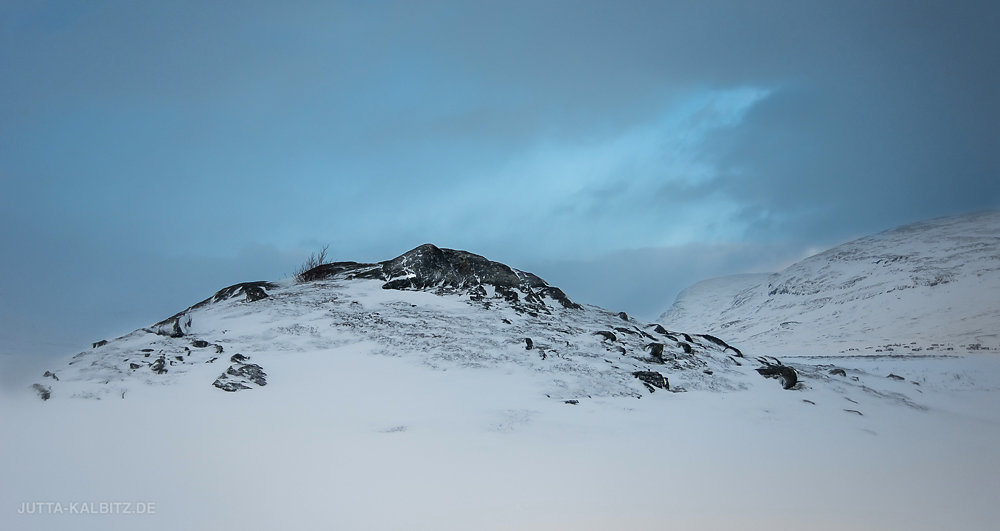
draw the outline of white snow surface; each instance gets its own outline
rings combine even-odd
[[[35,382],[52,391],[50,400],[41,401],[31,387],[0,397],[0,529],[584,529],[908,529],[990,529],[1000,517],[996,496],[1000,489],[1000,357],[984,352],[907,356],[905,351],[848,357],[835,352],[783,361],[797,370],[801,382],[791,391],[755,373],[758,363],[693,332],[657,332],[655,327],[593,306],[568,308],[545,298],[549,313],[519,311],[489,290],[485,301],[458,294],[382,289],[380,281],[336,277],[301,285],[287,280],[267,288],[269,297],[251,302],[237,296],[191,308],[177,315],[183,337],[154,334],[164,326],[138,330],[52,365],[56,379],[39,375]],[[227,368],[258,364],[267,374],[266,384],[228,393],[211,385]],[[154,514],[72,514],[69,507],[105,502],[154,503]],[[650,392],[631,372],[656,371],[669,378],[670,388]],[[664,364],[650,358],[649,342],[664,344]],[[166,372],[158,375],[150,366],[162,356]],[[21,508],[34,503],[48,504],[27,515]],[[613,331],[616,341],[603,340],[595,331]],[[229,361],[235,353],[250,357],[243,363]]]
[[[935,219],[901,227],[841,245],[798,262],[778,273],[727,277],[702,281],[681,293],[670,310],[659,317],[668,327],[703,331],[717,336],[753,355],[795,356],[836,353],[953,353],[1000,350],[1000,212],[993,211],[961,216]]]

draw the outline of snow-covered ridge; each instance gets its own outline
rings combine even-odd
[[[703,330],[723,337],[750,352],[789,355],[843,353],[958,352],[1000,349],[1000,212],[982,212],[969,215],[936,219],[912,224],[846,243],[801,261],[778,273],[729,277],[701,282],[684,291],[660,320],[674,327]]]

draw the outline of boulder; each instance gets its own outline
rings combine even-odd
[[[660,363],[664,363],[663,352],[664,348],[664,344],[660,343],[649,343],[646,348],[650,351],[651,355],[656,362]]]
[[[617,336],[613,332],[607,331],[598,331],[593,333],[596,335],[602,336],[604,340],[611,341],[617,341]]]
[[[797,374],[793,368],[782,365],[776,361],[772,363],[765,360],[761,360],[764,366],[755,370],[764,377],[778,379],[784,389],[792,389],[797,383]]]
[[[634,377],[640,380],[649,391],[651,393],[655,392],[655,389],[664,389],[669,390],[669,384],[668,379],[658,372],[652,371],[637,371],[632,373]]]

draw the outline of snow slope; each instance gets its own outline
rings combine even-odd
[[[45,402],[32,387],[0,400],[0,528],[5,529],[599,529],[986,529],[1000,516],[995,500],[1000,469],[994,443],[1000,438],[1000,365],[996,356],[850,357],[793,360],[799,381],[789,391],[756,370],[774,368],[775,360],[756,360],[709,336],[678,332],[573,301],[535,276],[471,255],[425,246],[380,264],[339,263],[314,272],[306,282],[236,284],[169,318],[66,359],[34,381],[51,395]],[[155,505],[152,514],[80,514],[69,507],[104,502]]]
[[[766,275],[744,275],[700,282],[682,293],[672,307],[660,317],[661,322],[677,328],[701,330],[719,336],[750,353],[789,356],[834,353],[950,353],[1000,349],[1000,212],[985,212],[962,216],[936,219],[901,227],[850,242],[803,260],[777,273]]]

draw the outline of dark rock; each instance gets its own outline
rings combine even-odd
[[[213,386],[227,392],[233,392],[241,390],[251,389],[251,387],[239,382],[225,378],[224,375],[218,378],[213,382]]]
[[[55,381],[59,381],[59,378],[55,375],[57,374],[50,372],[52,371],[45,371],[43,375],[43,377],[49,377],[55,380]]]
[[[242,364],[230,366],[226,371],[226,374],[232,376],[248,380],[260,386],[266,385],[266,374],[263,370],[262,367],[256,364]]]
[[[515,306],[520,300],[518,293],[512,289],[501,286],[496,287],[496,293],[500,295],[505,301]]]
[[[248,302],[254,302],[268,297],[266,291],[260,286],[250,286],[245,288],[245,292],[246,296],[245,300]]]
[[[145,352],[143,356],[147,358],[150,357],[150,352]]]
[[[630,335],[636,335],[638,334],[634,331],[630,329],[623,327],[614,327],[614,330],[618,331],[618,332]]]
[[[473,288],[469,293],[470,299],[474,301],[480,301],[487,297],[488,293],[482,285],[478,285]]]
[[[626,312],[622,311],[624,312],[619,312],[617,315],[619,318],[625,321],[629,321],[629,317]]]
[[[829,374],[832,375],[837,376],[846,377],[847,375],[845,370],[840,368],[834,368],[829,371]]]
[[[524,340],[526,344],[526,350],[531,350],[533,347],[533,342],[531,338],[524,338]]]
[[[192,346],[196,348],[205,348],[209,346],[209,342],[202,340],[193,340],[191,343]]]
[[[560,303],[563,307],[571,309],[582,309],[582,306],[570,300],[562,290],[553,286],[544,286],[538,289],[539,294],[553,299]]]
[[[604,340],[611,341],[617,341],[617,336],[613,332],[607,331],[598,331],[593,334],[602,336]]]
[[[183,361],[183,357],[178,355],[179,356],[175,356],[175,360],[179,361]]]
[[[649,343],[646,347],[650,352],[652,357],[659,363],[664,363],[663,352],[664,344],[660,343]]]
[[[566,404],[575,405],[579,404],[579,401],[574,399],[570,399],[572,400],[565,400],[564,403]]]
[[[686,342],[690,343],[693,342],[691,336],[686,333],[681,333],[681,334],[684,338]]]
[[[32,387],[43,401],[46,401],[51,398],[51,388],[38,383],[34,383]]]
[[[206,363],[212,363],[218,359],[218,357],[212,357],[212,358],[206,361]]]
[[[728,344],[724,341],[714,336],[706,334],[702,334],[699,336],[725,349],[733,350],[736,353],[737,357],[743,357],[742,352],[738,349]]]
[[[659,324],[655,324],[655,327],[653,328],[654,332],[664,335],[669,333],[668,332],[663,326]]]
[[[814,405],[816,405],[815,402],[812,401],[807,399],[803,399],[802,401],[809,404]]]
[[[166,362],[165,357],[159,357],[151,366],[151,368],[155,374],[163,374],[169,371],[165,368]]]
[[[905,378],[895,374],[890,373],[887,377],[887,378],[901,381],[904,380],[905,380]]]
[[[174,338],[179,338],[184,336],[183,332],[181,328],[179,319],[174,319],[169,335],[169,337]]]
[[[246,302],[254,302],[268,297],[266,290],[278,287],[276,284],[264,281],[255,281],[235,284],[224,288],[211,297],[199,303],[191,308],[196,308],[207,304],[220,302],[243,294]]]
[[[215,351],[215,353],[219,354],[223,352],[223,346],[218,344],[213,344],[212,346],[214,347]]]
[[[238,353],[231,356],[230,361],[236,363],[242,363],[250,359],[248,356],[245,356],[241,354]]]
[[[863,415],[860,411],[851,409],[844,409],[845,412],[854,413],[860,416],[864,416]]]
[[[409,278],[400,279],[392,280],[383,284],[382,288],[389,290],[404,290],[409,289],[415,287]]]
[[[655,341],[657,340],[657,338],[646,332],[637,328],[634,329],[640,334],[648,339]]]
[[[308,282],[337,276],[383,280],[383,289],[410,290],[438,290],[468,294],[474,300],[482,300],[488,294],[483,285],[488,284],[494,286],[497,294],[513,305],[522,306],[538,311],[548,310],[542,298],[549,298],[556,301],[564,307],[578,309],[583,307],[571,301],[560,289],[549,285],[539,277],[465,251],[439,248],[430,244],[424,244],[390,260],[372,264],[352,262],[341,262],[320,265],[302,274],[299,278]],[[522,303],[515,289],[526,294]]]
[[[656,388],[669,390],[669,383],[666,377],[658,372],[652,371],[637,371],[632,373],[633,376],[641,381],[650,392],[650,393],[655,392]]]
[[[369,264],[347,261],[349,262],[339,262],[323,264],[301,274],[299,277],[303,282],[310,282],[330,278],[348,272],[359,272],[363,270],[376,268],[379,264]]]
[[[129,366],[131,370],[135,370],[141,368],[142,365],[137,363],[130,363]]]
[[[509,325],[512,324],[508,319],[504,318],[503,317],[502,322]]]
[[[702,372],[707,375],[713,375],[714,373],[712,370],[708,369],[704,369]]]
[[[755,370],[764,377],[778,379],[784,389],[791,389],[797,384],[797,374],[793,368],[782,365],[778,362],[773,363],[762,359],[760,361],[765,365]]]
[[[101,340],[92,344],[92,348],[97,348],[105,345],[109,342],[106,340]]]
[[[154,350],[155,349],[147,348],[143,348],[145,349],[141,349],[140,352],[153,352]]]
[[[693,351],[691,345],[687,343],[683,342],[679,342],[678,344],[683,350],[685,354],[691,354]]]
[[[255,364],[240,364],[231,366],[213,382],[213,386],[228,392],[233,392],[252,388],[249,384],[253,383],[258,386],[262,386],[266,385],[266,374],[260,366]]]

